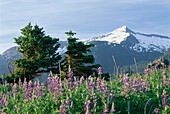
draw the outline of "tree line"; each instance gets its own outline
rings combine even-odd
[[[70,31],[64,33],[68,36],[67,41],[68,44],[67,49],[63,58],[61,56],[57,51],[60,46],[59,42],[59,38],[53,38],[48,35],[45,34],[45,31],[37,25],[33,26],[32,27],[31,22],[21,30],[21,32],[22,36],[17,37],[19,38],[14,38],[16,44],[19,45],[18,51],[22,54],[23,58],[15,60],[14,61],[14,72],[9,74],[10,75],[5,74],[5,79],[9,82],[13,82],[15,78],[16,83],[20,78],[22,82],[26,79],[26,81],[28,81],[38,76],[39,73],[52,71],[53,73],[58,74],[62,76],[62,78],[66,77],[69,70],[73,70],[73,75],[76,76],[82,76],[97,75],[97,70],[101,65],[97,64],[94,64],[95,60],[94,56],[87,54],[90,52],[90,48],[94,47],[94,45],[92,44],[85,44],[81,41],[77,42],[78,38],[75,38],[74,35],[77,34]]]

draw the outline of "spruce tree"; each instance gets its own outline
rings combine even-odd
[[[45,35],[45,33],[43,30],[43,28],[39,28],[39,26],[38,25],[32,26],[30,22],[29,24],[22,29],[21,28],[21,32],[23,36],[17,37],[19,38],[14,38],[16,45],[17,43],[20,47],[18,49],[19,52],[22,53],[23,58],[14,61],[15,67],[15,72],[8,77],[6,78],[10,81],[13,81],[11,80],[16,79],[21,78],[23,82],[24,78],[26,78],[28,82],[29,79],[30,80],[36,76],[35,74],[37,73],[53,71],[57,71],[58,63],[61,58],[61,57],[58,52],[57,54],[56,52],[60,45],[58,42],[60,40],[57,38],[53,38],[48,35]]]
[[[90,48],[95,46],[92,44],[84,44],[84,43],[80,41],[81,42],[76,41],[79,39],[72,37],[77,33],[74,33],[72,31],[66,32],[64,33],[69,37],[67,38],[68,44],[67,51],[66,51],[64,60],[63,60],[64,62],[63,66],[63,70],[66,76],[67,70],[68,72],[70,67],[72,71],[73,69],[73,75],[76,76],[81,76],[85,75],[88,76],[93,74],[93,73],[97,74],[97,69],[100,65],[98,64],[94,65],[94,63],[95,59],[93,55],[89,55],[88,53],[90,52]]]

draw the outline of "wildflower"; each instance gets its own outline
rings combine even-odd
[[[145,76],[149,76],[149,71],[145,69],[144,71],[145,75]]]
[[[157,114],[158,114],[158,110],[157,108],[153,111]]]
[[[98,70],[98,74],[100,74],[98,75],[103,74],[103,72],[102,67],[99,67]]]
[[[19,81],[18,84],[20,88],[22,84],[22,83],[20,78],[19,77]]]
[[[92,114],[91,109],[91,103],[89,99],[88,100],[88,95],[86,98],[86,101],[84,105],[85,105],[85,114]]]
[[[13,86],[13,92],[16,93],[18,92],[18,88],[16,82]]]
[[[168,96],[166,91],[164,90],[163,89],[162,98],[162,105],[163,107],[167,107],[168,105]]]
[[[3,107],[9,104],[9,103],[6,98],[4,94],[1,92],[0,97],[0,110],[4,108]]]
[[[42,83],[39,90],[40,94],[39,93],[40,97],[41,97],[45,95],[44,91],[45,93],[45,86],[42,84],[44,83]]]
[[[69,106],[71,105],[71,101],[68,96],[68,94],[66,100],[66,105]]]
[[[122,75],[120,75],[119,79],[119,83],[122,82]]]
[[[64,101],[63,101],[60,107],[60,114],[68,114],[66,105],[65,105]]]
[[[163,82],[166,83],[167,77],[166,70],[164,70],[162,74],[163,76]]]

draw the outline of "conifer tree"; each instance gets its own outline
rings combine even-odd
[[[93,55],[89,55],[88,52],[90,52],[90,48],[95,46],[92,44],[85,44],[82,42],[77,42],[78,38],[74,38],[73,36],[77,33],[73,33],[72,31],[68,31],[70,32],[65,32],[65,34],[69,37],[67,38],[68,44],[67,51],[66,51],[64,60],[63,69],[64,72],[67,73],[67,70],[68,72],[70,67],[72,71],[73,69],[73,75],[76,76],[82,76],[84,75],[88,76],[93,74],[94,73],[98,74],[97,73],[97,69],[100,65],[98,64],[94,65],[94,63],[95,59]]]
[[[58,42],[60,40],[57,38],[53,38],[48,35],[45,35],[45,33],[43,30],[43,28],[39,28],[39,26],[38,25],[32,26],[30,22],[29,24],[22,29],[21,28],[21,32],[23,36],[17,37],[19,38],[14,38],[16,45],[17,43],[20,47],[18,49],[19,52],[22,53],[23,58],[14,61],[15,66],[15,70],[13,74],[12,74],[8,77],[7,78],[9,81],[20,78],[21,78],[23,81],[25,77],[27,80],[27,81],[32,79],[33,78],[34,78],[36,73],[46,72],[53,71],[57,71],[58,63],[58,62],[61,58],[61,57],[58,52],[57,54],[56,52],[60,45]]]

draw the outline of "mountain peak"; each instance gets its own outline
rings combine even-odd
[[[115,30],[115,31],[120,32],[121,32],[134,33],[136,33],[131,30],[125,25],[121,27]]]
[[[121,42],[126,40],[128,36],[129,37],[130,36],[130,32],[128,31],[132,31],[128,29],[127,26],[122,26],[122,27],[115,30],[111,32],[98,37],[96,37],[90,40],[91,41],[107,41],[111,43],[115,43],[120,44]]]
[[[126,32],[127,28],[127,26],[123,25],[125,26],[123,26],[120,28],[116,29],[116,31],[125,32]]]

